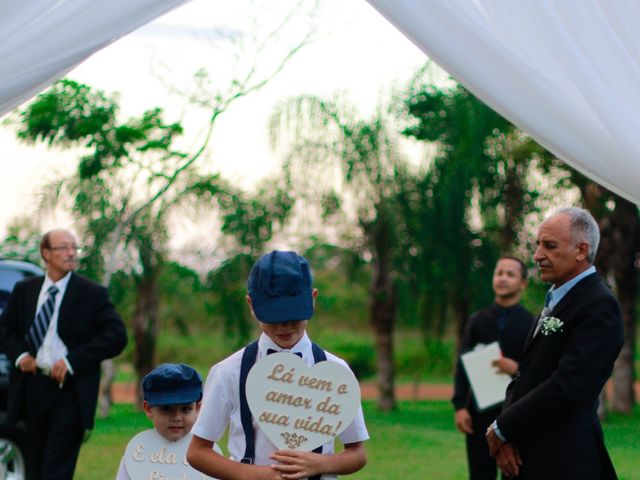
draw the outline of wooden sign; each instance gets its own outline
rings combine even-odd
[[[267,356],[254,364],[247,377],[246,391],[249,407],[260,428],[277,448],[310,451],[332,440],[350,424],[357,414],[360,404],[360,389],[357,379],[349,369],[335,362],[327,361],[320,362],[309,368],[300,357],[290,353],[279,352]]]
[[[175,442],[165,439],[154,429],[140,432],[130,440],[125,451],[125,466],[129,475],[132,480],[203,480],[212,478],[197,471],[187,463],[186,454],[192,435],[190,434]]]

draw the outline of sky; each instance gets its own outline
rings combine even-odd
[[[281,163],[268,146],[267,120],[275,104],[282,99],[302,93],[328,96],[340,89],[366,115],[371,113],[382,96],[394,86],[402,86],[426,60],[426,56],[367,3],[360,0],[320,0],[316,18],[320,31],[320,38],[304,48],[290,60],[281,73],[262,90],[236,102],[221,117],[215,128],[210,148],[201,165],[202,169],[220,173],[248,189],[262,178],[278,172]],[[202,67],[224,86],[234,63],[229,37],[239,42],[243,31],[259,32],[285,16],[295,2],[282,0],[267,2],[194,0],[130,34],[89,58],[66,76],[110,93],[119,92],[123,116],[140,115],[145,109],[161,106],[166,110],[166,120],[180,120],[185,126],[184,148],[188,150],[197,144],[206,116],[169,91],[169,86],[181,90],[190,88],[193,72]],[[41,185],[60,172],[72,172],[78,153],[47,149],[44,145],[28,146],[17,143],[11,126],[1,126],[0,131],[0,151],[5,169],[0,178],[0,237],[6,233],[7,224],[16,216],[30,215],[35,207],[35,194]],[[282,52],[305,32],[309,24],[293,19],[287,24],[280,43],[260,57],[259,68],[267,69]],[[45,228],[70,221],[65,216],[51,218]],[[256,20],[256,27],[247,27]]]

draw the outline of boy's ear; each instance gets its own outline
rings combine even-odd
[[[200,400],[196,402],[196,412],[199,412],[201,405],[202,401]]]
[[[251,298],[248,293],[246,296],[246,301],[249,306],[252,317],[257,320],[252,304],[252,302]]]
[[[145,399],[143,402],[143,408],[147,417],[151,419],[152,419],[152,410],[147,401]]]

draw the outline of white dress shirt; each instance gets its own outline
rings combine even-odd
[[[59,336],[57,330],[59,312],[67,286],[73,272],[69,272],[62,278],[56,282],[52,280],[46,275],[39,294],[34,321],[42,306],[49,296],[48,290],[53,285],[57,286],[58,292],[55,297],[55,303],[53,313],[45,336],[42,344],[38,350],[36,358],[36,366],[46,372],[49,371],[58,360],[64,359],[70,374],[73,374],[73,370],[66,358],[68,351],[66,346]],[[22,358],[30,353],[25,352],[20,355],[16,361],[16,367]]]
[[[193,434],[209,441],[218,442],[223,436],[229,426],[228,450],[232,460],[241,461],[245,452],[245,437],[241,422],[240,410],[239,387],[240,366],[244,349],[241,349],[212,367],[206,381],[201,409],[197,420],[192,430]],[[269,457],[277,448],[260,429],[254,419],[253,422],[255,438],[255,465],[269,465],[274,462]],[[355,418],[339,436],[344,445],[367,440],[369,436],[365,424],[361,406]],[[289,351],[302,353],[302,358],[309,367],[315,365],[310,338],[305,333],[302,339]],[[257,361],[266,356],[268,349],[284,351],[264,333],[259,337]],[[327,359],[349,368],[347,362],[326,351]],[[323,446],[323,454],[333,454],[334,450],[333,440]],[[323,480],[336,479],[335,475],[322,475]]]

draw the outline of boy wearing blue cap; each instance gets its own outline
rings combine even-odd
[[[341,474],[348,474],[360,470],[366,463],[366,454],[363,442],[369,438],[361,407],[352,423],[339,435],[344,447],[342,452],[334,454],[332,441],[311,452],[292,450],[278,450],[260,429],[255,428],[255,421],[248,410],[245,388],[247,371],[257,361],[271,353],[284,351],[296,354],[309,366],[325,359],[349,367],[345,361],[313,344],[306,333],[307,322],[312,316],[318,291],[312,287],[312,276],[308,261],[295,252],[273,251],[258,259],[249,274],[247,302],[252,315],[258,322],[262,332],[258,340],[213,366],[206,381],[202,409],[192,431],[193,437],[187,455],[190,465],[206,474],[224,480],[256,479],[297,479],[304,478],[330,480]],[[228,428],[229,432],[228,448],[231,459],[226,458],[212,450]]]
[[[152,422],[156,433],[170,442],[177,442],[190,434],[199,412],[202,398],[202,379],[196,370],[186,364],[162,364],[145,376],[142,382],[143,395],[144,399],[143,406],[146,415]],[[121,461],[116,480],[129,480],[132,476],[126,467],[125,456]],[[139,433],[132,442],[141,435]]]

